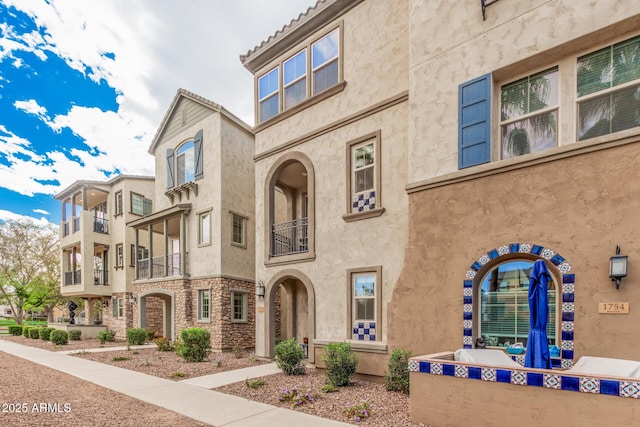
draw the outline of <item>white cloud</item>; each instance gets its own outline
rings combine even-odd
[[[42,209],[33,209],[34,214],[35,213],[39,213],[43,215],[48,215],[51,213],[47,211]]]
[[[35,115],[41,118],[46,118],[47,109],[43,107],[38,104],[36,100],[31,99],[27,101],[14,101],[14,107],[27,113]]]
[[[30,216],[21,215],[10,211],[0,209],[0,221],[22,221],[20,220],[30,221],[37,225],[46,226],[53,225],[57,227],[60,224],[52,223],[47,219],[43,217],[38,219]]]

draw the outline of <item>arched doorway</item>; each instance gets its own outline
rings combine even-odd
[[[140,327],[149,330],[154,330],[158,334],[163,336],[171,340],[175,340],[175,297],[173,292],[162,289],[154,289],[142,292],[139,296],[139,321]]]
[[[302,272],[295,270],[284,270],[272,278],[267,286],[265,294],[265,323],[264,336],[269,338],[265,340],[266,354],[273,358],[277,332],[281,335],[277,338],[284,339],[293,338],[299,343],[303,345],[306,337],[308,344],[308,362],[315,363],[313,340],[315,336],[315,294],[313,286],[309,278]]]

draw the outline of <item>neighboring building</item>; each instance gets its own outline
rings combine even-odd
[[[438,1],[412,1],[410,19],[410,95],[408,152],[409,238],[402,272],[389,305],[389,346],[411,348],[416,356],[471,347],[480,335],[495,345],[525,340],[529,329],[527,304],[516,299],[527,295],[528,280],[505,276],[526,272],[535,260],[544,259],[552,275],[549,341],[562,349],[552,363],[555,369],[569,368],[584,355],[638,360],[640,310],[640,277],[635,266],[640,259],[639,207],[640,190],[640,3],[627,1],[576,2],[567,0],[491,1],[484,21],[480,2]],[[442,364],[411,366],[436,375],[416,374],[412,376],[412,417],[429,425],[494,424],[508,413],[520,423],[546,424],[556,422],[574,425],[630,425],[637,420],[637,404],[634,400],[597,394],[640,397],[638,382],[592,376],[562,378],[563,371],[545,373],[455,366]],[[629,260],[629,276],[622,280],[619,290],[609,278],[609,261],[619,245]],[[631,307],[627,314],[602,314],[598,303],[621,302]]]
[[[125,336],[126,329],[133,326],[131,284],[134,277],[133,247],[135,243],[135,233],[126,226],[127,222],[151,212],[154,195],[154,177],[119,175],[107,182],[78,180],[57,195],[56,199],[62,201],[61,244],[61,294],[67,297],[79,297],[85,299],[84,319],[94,320],[100,317],[93,310],[96,300],[102,303],[102,323],[121,337]],[[76,320],[81,321],[79,310]]]
[[[308,343],[309,361],[323,367],[320,354],[327,343],[347,340],[360,355],[359,373],[384,375],[388,353],[387,307],[402,267],[407,237],[407,180],[409,17],[409,1],[363,0],[324,0],[241,58],[243,65],[255,76],[256,98],[256,259],[256,280],[266,288],[264,301],[259,301],[256,316],[256,354],[271,357],[276,340],[293,337],[303,346]]]
[[[128,223],[133,230],[137,256],[135,260],[135,276],[131,285],[134,297],[134,323],[172,339],[178,337],[181,330],[188,327],[201,327],[211,331],[212,349],[227,350],[237,347],[253,348],[255,336],[254,314],[255,308],[254,259],[254,139],[250,127],[221,106],[180,88],[162,121],[148,152],[155,157],[156,185],[154,191],[155,207],[152,213]]]

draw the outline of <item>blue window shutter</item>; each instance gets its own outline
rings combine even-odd
[[[196,134],[194,138],[194,143],[195,165],[195,180],[200,180],[203,176],[203,164],[202,147],[203,131],[199,130]]]
[[[458,157],[459,169],[470,167],[490,161],[490,142],[491,84],[491,73],[459,85],[459,148]]]
[[[167,188],[170,189],[174,187],[175,186],[174,173],[174,150],[170,148],[168,149],[167,150]]]

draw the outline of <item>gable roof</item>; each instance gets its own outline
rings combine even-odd
[[[365,0],[317,0],[316,4],[308,8],[306,12],[301,13],[296,19],[292,19],[289,24],[287,24],[245,54],[240,55],[240,60],[244,67],[254,74],[271,60],[289,49],[298,42],[343,14],[360,3]]]
[[[153,155],[156,147],[179,101],[184,98],[190,100],[206,107],[224,116],[237,125],[248,132],[253,135],[253,132],[251,126],[227,110],[222,106],[208,99],[187,90],[180,88],[174,97],[153,138],[150,146],[148,152]]]
[[[112,186],[122,180],[132,180],[136,179],[143,180],[148,180],[152,181],[156,178],[153,176],[135,175],[119,174],[114,177],[106,181],[88,180],[77,180],[55,195],[54,198],[58,200],[62,200],[83,188],[96,188],[100,186]]]

